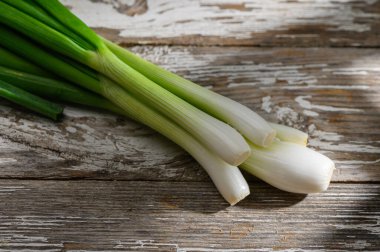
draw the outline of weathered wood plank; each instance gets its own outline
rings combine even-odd
[[[36,178],[91,178],[114,179],[168,179],[180,179],[182,175],[186,177],[195,178],[200,169],[196,163],[178,147],[151,130],[130,120],[104,113],[88,110],[75,108],[66,108],[65,113],[66,118],[62,122],[56,123],[19,111],[10,108],[8,103],[4,106],[0,106],[1,116],[1,128],[0,155],[1,177]],[[187,172],[191,172],[189,176],[185,176]]]
[[[330,0],[325,1],[309,0],[304,1],[250,0],[183,0],[179,1],[161,0],[86,0],[79,1],[70,0],[61,0],[89,25],[105,36],[123,43],[154,44],[177,44],[186,45],[190,44],[205,45],[245,45],[278,46],[363,46],[379,47],[380,43],[380,2],[375,0],[338,1]]]
[[[337,167],[333,181],[380,181],[380,84],[379,51],[370,49],[281,49],[189,47],[133,47],[134,51],[165,67],[247,105],[257,111],[269,120],[293,126],[310,133],[310,146],[319,150],[335,160]],[[0,158],[1,178],[76,178],[202,181],[208,178],[200,167],[187,155],[176,146],[157,134],[135,122],[105,113],[69,107],[66,111],[66,117],[61,123],[54,123],[12,108],[8,103],[0,103]]]
[[[333,184],[327,192],[306,197],[282,192],[262,184],[252,184],[252,195],[234,207],[229,207],[218,194],[211,183],[195,182],[132,182],[90,181],[34,181],[0,180],[0,250],[19,250],[23,249],[57,251],[99,251],[107,250],[138,251],[230,251],[226,249],[241,249],[236,251],[297,251],[301,249],[313,251],[338,251],[357,250],[375,251],[380,249],[380,184],[359,185],[355,184]]]

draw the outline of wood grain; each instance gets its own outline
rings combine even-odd
[[[283,48],[268,49],[237,47],[156,47],[142,46],[131,49],[150,60],[250,107],[269,120],[296,127],[310,134],[310,146],[322,152],[334,160],[338,166],[332,181],[380,181],[380,85],[379,51],[374,49],[301,49]],[[183,151],[167,140],[145,127],[132,121],[103,112],[80,108],[68,107],[65,112],[66,118],[61,123],[54,123],[18,109],[7,103],[0,103],[0,158],[1,178],[87,178],[98,179],[204,181],[208,178],[201,168]]]
[[[340,1],[328,0],[324,1],[310,0],[303,1],[251,0],[225,0],[221,1],[209,0],[196,1],[192,0],[173,1],[169,0],[141,0],[137,1],[129,0],[61,0],[89,25],[105,36],[119,42],[127,44],[224,45],[295,46],[315,47],[326,46],[375,47],[380,46],[380,1],[372,0]]]
[[[0,180],[0,249],[4,250],[89,251],[175,251],[179,252],[202,251],[283,251],[307,249],[311,251],[345,251],[349,249],[356,250],[374,251],[380,247],[380,221],[379,217],[380,185],[376,184],[359,185],[355,184],[334,184],[328,192],[307,196],[285,193],[262,184],[251,184],[252,194],[237,206],[229,208],[210,183],[198,182],[127,182],[95,181],[34,181]]]

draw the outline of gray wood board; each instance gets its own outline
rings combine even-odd
[[[302,249],[314,251],[377,250],[380,246],[380,220],[379,216],[380,184],[333,184],[327,192],[308,196],[286,193],[262,184],[251,183],[251,195],[236,206],[230,208],[219,195],[211,183],[199,182],[145,182],[111,181],[40,181],[0,180],[0,249],[19,250],[23,249],[57,251],[94,251],[98,250],[149,251],[296,251]]]

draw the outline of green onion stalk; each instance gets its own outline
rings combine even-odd
[[[156,83],[178,96],[211,115],[231,125],[235,128],[249,140],[257,145],[265,147],[271,144],[276,135],[276,131],[259,115],[247,107],[237,102],[194,83],[160,67],[109,41],[104,38],[104,41],[108,48],[124,62],[132,67]]]
[[[46,100],[15,86],[0,79],[0,97],[17,104],[22,106],[28,109],[43,115],[54,120],[57,120],[61,118],[63,110],[63,107],[59,105]]]
[[[43,46],[83,64],[101,73],[115,82],[132,95],[147,105],[156,109],[182,127],[214,153],[232,165],[240,165],[250,154],[249,146],[241,135],[233,128],[227,124],[211,116],[158,85],[119,59],[105,44],[101,38],[56,0],[45,1],[41,0],[29,1],[15,1],[5,0],[0,3],[0,22],[20,32],[34,40]],[[61,24],[65,29],[55,26],[53,22]],[[110,97],[111,102],[121,97]]]

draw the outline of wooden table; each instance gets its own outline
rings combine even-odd
[[[236,206],[230,207],[219,195],[205,173],[193,159],[178,147],[146,127],[127,119],[103,112],[84,108],[67,107],[64,120],[56,124],[0,101],[0,251],[18,250],[25,251],[43,250],[48,251],[193,251],[380,251],[380,49],[380,2],[372,0],[338,1],[208,0],[79,0],[61,0],[99,33],[131,49],[150,60],[250,107],[269,120],[298,128],[310,133],[310,146],[333,159],[337,166],[331,186],[326,192],[306,196],[282,192],[246,175],[251,187],[251,195]]]

